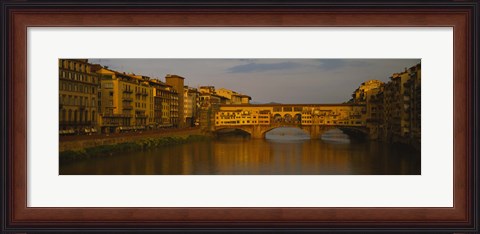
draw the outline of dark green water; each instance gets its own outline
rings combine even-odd
[[[298,139],[294,140],[289,138],[281,140],[251,139],[247,137],[235,136],[229,136],[209,141],[205,141],[169,146],[152,150],[137,152],[128,152],[110,156],[99,157],[66,163],[60,165],[60,175],[87,175],[397,175],[402,174],[417,175],[421,174],[420,152],[404,147],[377,142],[365,141],[361,142],[340,140],[322,140]]]

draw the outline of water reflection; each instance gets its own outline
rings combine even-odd
[[[259,139],[253,139],[243,136],[229,136],[210,141],[198,142],[187,144],[170,146],[142,152],[130,152],[117,155],[96,158],[60,165],[60,174],[98,174],[115,175],[120,174],[197,175],[324,175],[328,174],[335,175],[351,174],[356,175],[385,174],[420,174],[420,153],[403,147],[388,145],[378,142],[351,142],[347,144],[336,144],[329,141],[305,139],[301,140],[287,141],[280,139],[273,140]]]
[[[331,129],[322,134],[321,139],[321,140],[332,143],[343,144],[348,144],[350,143],[350,139],[349,136],[342,131],[338,129]]]

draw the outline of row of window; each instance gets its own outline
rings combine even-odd
[[[138,108],[146,108],[146,104],[145,103],[141,103],[135,102],[135,107]]]
[[[216,121],[216,125],[224,124],[227,125],[246,124],[270,124],[270,121],[248,121],[250,120],[244,121],[240,121],[236,120],[238,121]]]
[[[240,124],[268,124],[271,122],[267,121],[258,121],[242,120],[244,121],[236,120],[231,120],[229,121],[216,121],[216,125],[223,124],[229,125]],[[318,123],[323,124],[342,124],[361,125],[362,123],[362,121],[321,121]],[[302,124],[312,124],[312,121],[310,120],[302,120]]]
[[[78,123],[91,121],[95,122],[97,118],[96,113],[95,111],[92,111],[90,115],[88,110],[83,111],[79,110],[71,110],[62,109],[60,112],[60,121],[65,122],[69,122]]]
[[[96,102],[95,98],[92,98],[90,102],[88,97],[77,96],[73,95],[61,95],[60,98],[60,104],[67,105],[72,105],[89,106],[94,107],[96,106]]]
[[[85,93],[96,94],[96,87],[92,87],[91,85],[85,85],[67,82],[62,82],[61,80],[60,84],[60,88],[59,86],[60,91],[65,91],[76,92]]]
[[[77,81],[92,83],[96,84],[97,82],[97,77],[95,76],[88,75],[74,72],[62,71],[60,71],[60,77],[62,78],[69,79]]]
[[[80,63],[74,61],[64,60],[60,60],[59,63],[59,67],[62,68],[76,71],[83,72],[90,72],[90,66],[86,64]]]
[[[360,125],[363,123],[360,121],[349,121],[351,122],[345,121],[320,121],[319,124],[331,124],[329,123],[336,124],[345,124],[356,125]],[[302,120],[302,123],[305,124],[312,124],[313,122],[309,120]]]

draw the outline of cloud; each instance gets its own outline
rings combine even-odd
[[[357,67],[366,66],[370,64],[366,61],[358,59],[318,59],[319,63],[318,68],[323,70],[325,71],[338,70],[343,69],[347,67]]]
[[[228,88],[251,96],[255,102],[308,103],[342,103],[351,97],[351,93],[363,82],[370,79],[375,79],[388,82],[391,74],[403,71],[404,67],[409,67],[421,62],[420,59],[308,59],[289,58],[285,59],[265,59],[259,58],[245,59],[104,59],[91,59],[90,62],[109,66],[115,70],[135,73],[164,79],[165,74],[176,74],[186,77],[184,84],[193,87],[211,85]]]
[[[227,69],[228,74],[229,73],[244,73],[261,72],[279,70],[286,70],[298,68],[304,66],[303,64],[286,61],[288,62],[272,63],[256,63],[252,62],[247,64],[234,66]]]

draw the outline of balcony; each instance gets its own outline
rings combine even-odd
[[[129,118],[132,116],[129,114],[104,114],[100,117],[105,118]]]
[[[133,93],[133,91],[131,90],[123,90],[123,93]]]
[[[133,106],[129,105],[123,105],[123,107],[122,108],[126,110],[130,110],[133,109]]]
[[[133,98],[129,97],[124,97],[122,98],[123,100],[122,101],[130,102],[133,101]]]

